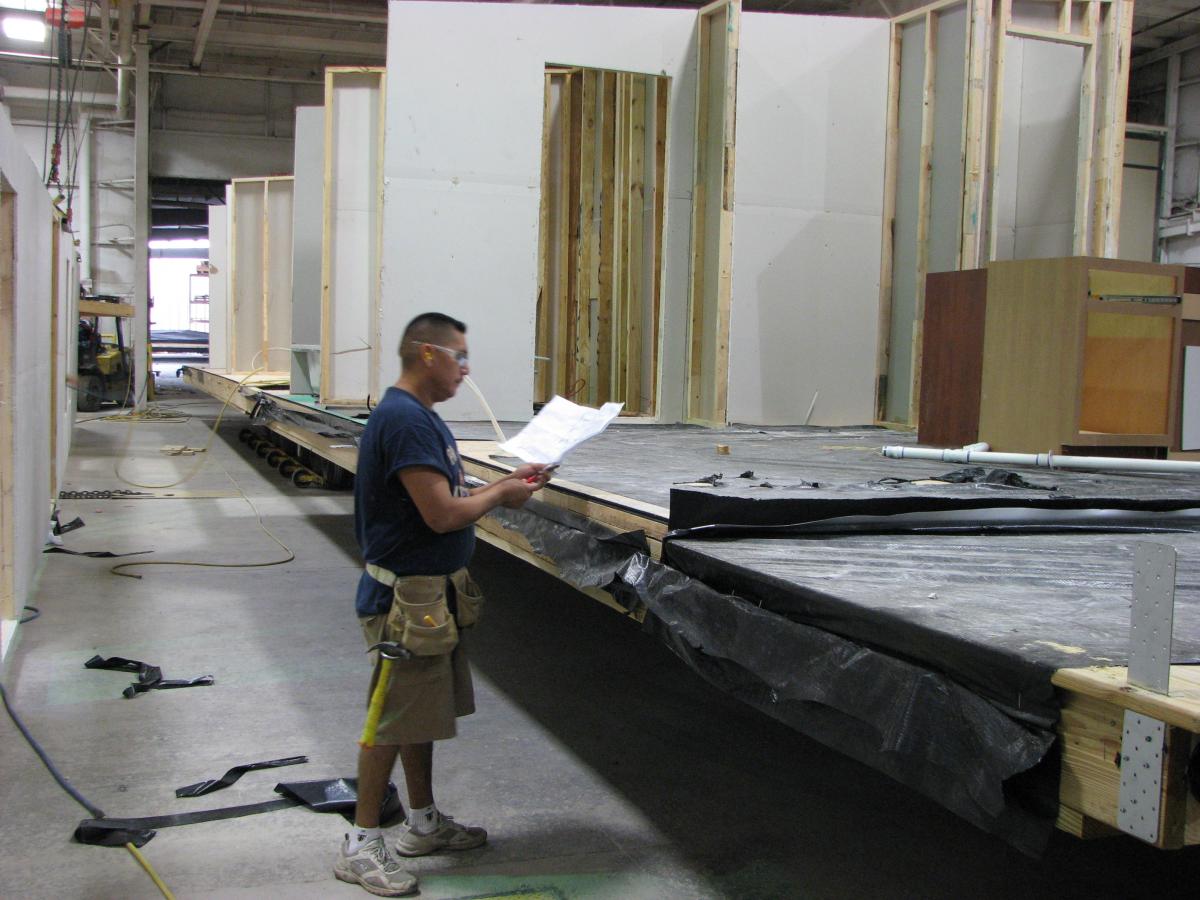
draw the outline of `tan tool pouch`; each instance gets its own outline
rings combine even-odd
[[[449,576],[454,586],[456,593],[456,616],[458,627],[463,628],[472,626],[480,619],[484,602],[484,596],[480,588],[470,575],[467,569],[463,568]]]
[[[447,601],[447,576],[404,576],[396,579],[393,589],[393,603],[388,615],[387,630],[390,639],[398,641],[413,654],[420,656],[436,656],[449,654],[458,643],[458,632],[454,619],[450,616]]]

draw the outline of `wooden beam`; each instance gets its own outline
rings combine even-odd
[[[542,136],[540,170],[539,232],[538,251],[538,280],[536,304],[535,347],[535,388],[534,401],[540,403],[548,402],[550,398],[551,365],[549,357],[551,352],[549,279],[550,271],[549,209],[553,199],[553,186],[550,170],[550,150],[554,75],[548,69],[544,81]]]
[[[572,397],[578,402],[594,404],[595,384],[591,374],[593,363],[593,338],[591,324],[596,167],[596,113],[600,75],[599,70],[587,69],[582,73],[578,170],[578,224],[575,237],[575,280],[571,313],[574,331],[573,366],[576,384],[572,389]]]
[[[596,379],[597,402],[607,401],[612,395],[613,316],[615,296],[614,257],[616,250],[614,231],[618,225],[614,201],[616,190],[615,166],[616,158],[617,87],[617,73],[605,71],[602,76],[601,93],[601,117],[598,127],[601,134],[601,212],[597,304]]]
[[[938,15],[930,10],[925,20],[921,134],[918,177],[917,247],[914,292],[914,315],[911,340],[911,383],[908,421],[915,424],[920,421],[919,401],[920,393],[925,295],[925,282],[928,269],[930,216],[935,112]]]
[[[1098,129],[1094,178],[1092,255],[1114,258],[1118,251],[1122,181],[1133,9],[1133,0],[1114,0],[1102,9],[1101,28],[1101,44],[1097,77],[1098,91],[1096,119]]]
[[[1078,35],[1014,25],[1010,25],[1006,30],[1006,35],[1054,43],[1065,44],[1088,47],[1094,43],[1092,37],[1084,35]]]
[[[988,39],[991,20],[991,0],[971,0],[966,68],[966,90],[964,110],[964,176],[960,241],[957,259],[958,269],[970,269],[980,266],[984,188],[986,84],[990,46]]]
[[[270,317],[270,280],[271,264],[269,248],[270,242],[269,181],[262,179],[262,219],[260,224],[262,237],[261,256],[261,343],[262,367],[266,370],[271,370],[270,359],[269,323]]]
[[[899,133],[899,104],[902,40],[902,27],[894,22],[891,27],[887,108],[881,249],[879,309],[877,331],[876,377],[875,392],[875,419],[877,423],[887,418],[887,384],[890,361],[890,342],[895,242],[895,227]]]
[[[133,304],[80,299],[78,303],[78,314],[83,315],[108,316],[124,318],[130,318],[134,316],[134,309]]]
[[[571,72],[562,76],[559,101],[558,165],[556,171],[557,228],[554,237],[553,249],[557,262],[557,282],[554,300],[554,338],[551,356],[553,360],[553,391],[557,394],[566,394],[570,389],[571,360],[569,339],[570,329],[568,321],[571,267],[574,263],[569,261],[571,243],[570,228],[573,195],[571,191],[572,109],[574,81],[578,76]]]
[[[631,97],[632,73],[621,72],[617,79],[617,100],[614,204],[616,211],[614,277],[613,373],[612,400],[625,401],[628,376],[628,333],[631,303],[629,274],[630,270],[630,214],[631,208],[630,185],[630,152],[632,132]]]
[[[1076,196],[1074,219],[1073,254],[1077,256],[1088,256],[1091,248],[1091,190],[1093,165],[1094,127],[1096,98],[1095,94],[1097,55],[1094,39],[1085,46],[1080,90],[1076,169]],[[1094,1],[1087,4],[1084,23],[1085,33],[1089,38],[1094,38],[1098,32],[1099,20],[1099,7]]]
[[[570,75],[570,100],[565,164],[567,176],[565,185],[566,225],[563,248],[566,279],[565,290],[559,310],[560,319],[566,326],[562,329],[563,341],[559,350],[565,369],[565,380],[558,392],[569,398],[575,397],[580,387],[580,378],[576,351],[577,345],[579,278],[579,244],[581,229],[581,198],[584,176],[581,169],[583,119],[584,112],[583,91],[584,73],[580,72]]]
[[[651,329],[651,391],[645,414],[651,416],[656,415],[658,407],[658,395],[660,380],[660,361],[662,337],[660,329],[662,298],[663,250],[667,173],[666,137],[668,118],[669,79],[665,76],[658,76],[655,80],[655,149],[654,172],[654,233],[652,247],[653,252]]]
[[[627,229],[628,233],[629,258],[627,274],[628,294],[628,315],[625,328],[626,343],[625,382],[625,396],[626,412],[644,413],[642,384],[643,378],[643,320],[647,309],[644,273],[645,160],[647,100],[646,81],[652,76],[630,75],[630,124],[628,178],[629,216]]]
[[[996,258],[999,221],[999,181],[1004,98],[1003,84],[1005,75],[1006,31],[1011,22],[1011,0],[995,0],[992,22],[993,40],[991,74],[990,122],[988,126],[989,142],[989,156],[988,175],[990,190],[988,205],[987,254],[979,263],[986,263]]]

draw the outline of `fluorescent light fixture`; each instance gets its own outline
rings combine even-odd
[[[10,9],[34,13],[43,15],[48,5],[47,0],[0,0],[0,8]]]
[[[12,40],[39,43],[44,43],[46,35],[46,29],[44,23],[36,19],[20,16],[6,16],[2,23],[2,29],[5,36]]]
[[[209,239],[157,239],[149,241],[148,245],[150,249],[161,250],[194,249],[209,249]]]

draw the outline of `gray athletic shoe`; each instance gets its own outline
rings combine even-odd
[[[396,845],[396,853],[406,857],[417,857],[441,850],[469,850],[480,846],[487,841],[487,833],[483,828],[475,826],[464,826],[456,822],[450,816],[442,815],[439,811],[439,825],[432,833],[425,834],[415,831],[411,825],[406,824]]]
[[[392,857],[382,836],[363,845],[356,853],[347,853],[348,837],[342,846],[334,866],[335,877],[344,882],[360,884],[367,891],[378,896],[393,897],[409,895],[418,892],[418,881],[416,877],[402,869],[398,862]]]

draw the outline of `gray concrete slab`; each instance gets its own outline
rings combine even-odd
[[[472,640],[479,710],[435,753],[438,803],[451,814],[487,825],[492,839],[480,850],[410,861],[426,898],[495,897],[648,900],[660,898],[1193,896],[1200,870],[1197,851],[1159,852],[1124,837],[1089,844],[1056,834],[1042,860],[1029,860],[906,789],[713,691],[637,625],[530,568],[481,546],[475,568],[491,599]],[[266,568],[149,567],[140,581],[111,575],[112,561],[48,555],[38,591],[41,618],[22,627],[2,676],[15,706],[72,784],[111,816],[153,815],[268,800],[275,782],[352,775],[368,673],[351,602],[357,572],[347,496],[297,490],[235,440],[240,421],[230,420],[209,449],[210,461],[183,489],[228,492],[223,499],[69,501],[88,526],[63,538],[72,547],[155,550],[147,559],[186,558],[248,563],[270,559],[277,551],[238,492],[253,499],[268,526],[298,554],[294,563]],[[256,816],[161,830],[143,852],[178,898],[350,898],[366,895],[333,879],[330,864],[346,824],[337,816],[287,809]],[[86,812],[55,784],[7,718],[0,719],[0,896],[28,898],[153,898],[159,893],[125,850],[75,845],[69,835]],[[119,472],[145,472],[165,480],[187,462],[145,461],[165,444],[205,442],[202,419],[187,423],[138,424],[125,451],[119,423],[81,424],[69,478],[75,487],[118,488],[113,461],[132,453]],[[162,666],[168,676],[215,675],[215,686],[120,698],[129,675],[82,668],[93,653],[139,658]],[[173,788],[222,773],[232,764],[307,753],[308,765],[248,774],[229,790],[193,800],[175,799]],[[213,419],[216,404],[186,406]]]

